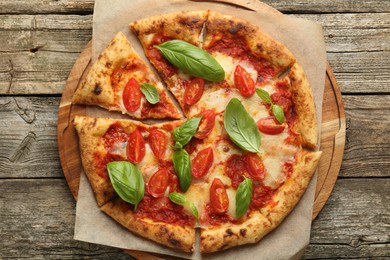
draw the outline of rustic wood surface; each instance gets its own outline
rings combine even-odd
[[[73,235],[75,203],[63,176],[58,154],[57,137],[57,113],[66,79],[77,57],[91,38],[92,30],[93,1],[45,0],[1,0],[0,5],[0,210],[0,258],[59,259],[89,258],[98,259],[129,259],[128,255],[117,249],[75,241]],[[346,117],[347,131],[346,147],[340,173],[333,192],[322,211],[313,222],[310,244],[304,254],[303,259],[390,259],[390,116],[390,1],[374,0],[313,0],[269,1],[265,2],[285,13],[307,19],[317,21],[323,25],[328,58],[342,91]]]

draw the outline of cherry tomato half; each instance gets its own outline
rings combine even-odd
[[[245,166],[250,176],[253,180],[262,180],[265,176],[265,171],[264,166],[262,160],[257,154],[253,153],[246,153],[243,155],[243,159],[245,163]]]
[[[204,149],[199,152],[192,161],[192,176],[197,177],[195,178],[200,178],[206,175],[211,167],[214,160],[214,158],[213,151],[211,147]]]
[[[127,83],[124,89],[122,96],[122,100],[125,107],[127,111],[132,112],[136,111],[140,106],[141,102],[142,92],[141,92],[139,83],[133,78],[131,78]]]
[[[280,133],[284,131],[285,127],[285,125],[284,124],[280,124],[274,117],[265,117],[267,118],[262,118],[258,121],[257,122],[257,126],[260,131],[266,134],[273,135],[279,134]]]
[[[137,129],[129,135],[129,137],[126,149],[127,155],[128,160],[133,163],[139,163],[144,158],[145,154],[145,142],[141,132]]]
[[[212,110],[206,110],[202,113],[202,117],[197,131],[194,136],[199,139],[204,139],[210,134],[213,129],[214,128],[216,115],[214,111]]]
[[[212,209],[215,213],[223,213],[227,212],[229,205],[229,200],[227,194],[226,189],[223,183],[220,179],[216,178],[215,178],[212,183],[211,187],[210,188],[210,205]]]
[[[252,96],[255,92],[255,83],[251,76],[244,68],[239,65],[237,65],[234,74],[234,83],[236,87],[239,91],[242,96],[247,97]]]
[[[168,144],[168,140],[166,135],[162,131],[155,129],[149,133],[148,141],[154,154],[158,159],[162,159],[166,151],[167,146]]]
[[[186,87],[184,93],[184,103],[189,106],[196,104],[201,98],[203,94],[205,81],[201,78],[195,78],[191,80]]]
[[[148,193],[154,197],[157,198],[161,197],[164,195],[169,183],[169,175],[167,169],[163,168],[161,169],[160,169],[151,176],[148,181],[147,185]]]

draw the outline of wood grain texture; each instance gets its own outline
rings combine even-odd
[[[58,149],[56,144],[57,114],[59,103],[59,98],[47,97],[0,97],[0,178],[24,178],[63,177],[59,163]]]
[[[292,0],[287,2],[282,0],[264,0],[263,2],[283,12],[292,13],[331,13],[350,12],[354,13],[359,12],[390,12],[390,4],[388,1],[378,0],[356,1],[352,0],[300,0]],[[79,13],[84,14],[93,12],[94,1],[90,0],[81,0],[77,1],[69,0],[21,0],[17,1],[9,0],[2,0],[0,3],[0,13],[28,14],[29,13]]]
[[[2,236],[0,243],[0,258],[19,258],[40,259],[44,258],[57,259],[70,259],[86,257],[96,259],[130,259],[124,253],[117,249],[82,242],[73,240],[73,230],[75,215],[75,203],[69,191],[65,180],[61,179],[46,180],[0,180],[0,187],[1,191],[0,204],[2,209],[0,215],[2,223],[0,229]],[[390,256],[389,233],[390,213],[388,209],[390,205],[389,193],[385,193],[390,189],[390,180],[379,181],[369,178],[359,179],[339,179],[328,203],[318,217],[313,223],[311,239],[311,244],[307,249],[303,258],[310,259],[323,259],[327,258],[338,259],[347,257],[352,258],[375,256]],[[360,217],[364,211],[365,217]]]
[[[57,116],[60,97],[0,97],[0,144],[0,178],[13,178],[30,177],[34,178],[57,177],[62,176],[58,153],[57,138]],[[387,134],[390,128],[390,96],[366,95],[362,96],[344,95],[343,99],[345,108],[347,128],[346,133],[346,147],[339,177],[379,177],[386,178],[390,177],[390,149],[389,140]],[[18,160],[11,162],[11,158],[16,158],[16,152],[31,131],[30,137],[35,135],[37,142],[33,142],[28,153]],[[26,166],[33,170],[25,171]],[[16,99],[19,107],[15,104]],[[12,127],[12,131],[8,130]]]
[[[78,56],[92,36],[92,15],[59,15],[0,15],[0,43],[2,47],[0,54],[0,94],[61,94],[69,72]],[[387,81],[390,76],[389,63],[390,65],[390,20],[387,13],[359,13],[355,14],[302,14],[294,16],[311,20],[321,23],[324,28],[324,35],[328,53],[328,58],[343,93],[385,93],[389,92]]]

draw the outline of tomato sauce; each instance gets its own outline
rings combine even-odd
[[[107,151],[110,151],[113,145],[118,142],[124,142],[128,140],[129,136],[125,131],[123,127],[118,123],[115,123],[111,125],[104,135],[103,138],[104,145]]]
[[[253,183],[252,199],[250,204],[250,208],[257,209],[261,208],[267,205],[272,202],[273,202],[272,198],[274,194],[275,194],[277,190],[267,186],[262,185],[259,181],[259,183]]]
[[[165,36],[162,34],[156,34],[153,38],[149,46],[147,47],[146,52],[147,55],[152,62],[154,66],[158,69],[160,73],[162,73],[163,78],[171,77],[173,75],[178,73],[178,69],[175,67],[165,59],[161,53],[161,51],[154,47],[154,45],[158,45],[170,40],[172,40],[172,38]]]
[[[257,83],[261,84],[268,79],[275,77],[277,75],[277,71],[271,63],[267,60],[263,58],[254,56],[249,49],[247,41],[242,37],[235,36],[234,38],[229,37],[220,35],[214,35],[213,39],[208,46],[207,51],[211,53],[214,52],[220,52],[225,54],[231,57],[236,58],[241,60],[245,60],[252,64],[258,73]]]
[[[155,221],[172,224],[176,224],[182,226],[195,226],[195,218],[185,213],[184,207],[176,204],[170,201],[168,197],[154,198],[149,194],[145,192],[145,196],[139,204],[137,209],[135,212],[135,217],[145,218],[149,218]]]
[[[228,223],[238,224],[243,222],[243,217],[238,220],[233,217],[231,217],[226,213],[215,213],[210,205],[211,204],[207,204],[203,213],[200,217],[200,223],[203,224],[219,225],[224,223]]]
[[[225,171],[227,175],[231,178],[232,184],[233,189],[237,189],[240,183],[244,180],[244,176],[250,177],[245,166],[245,163],[241,155],[238,155],[234,154],[230,156],[226,162],[225,167]]]
[[[106,180],[109,180],[108,171],[107,173],[106,165],[111,161],[108,155],[102,155],[101,153],[97,152],[95,152],[93,156],[94,159],[96,163],[96,174],[97,174],[101,177]]]

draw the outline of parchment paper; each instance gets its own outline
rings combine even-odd
[[[322,105],[326,67],[326,52],[321,25],[312,22],[277,13],[271,8],[266,6],[260,11],[256,12],[250,11],[237,7],[220,3],[198,2],[192,2],[185,0],[134,0],[130,1],[124,0],[107,1],[103,0],[96,0],[95,5],[93,27],[93,61],[119,30],[124,32],[135,49],[140,55],[147,62],[137,38],[131,32],[127,25],[132,21],[155,15],[183,10],[201,10],[210,9],[251,21],[273,37],[286,45],[295,56],[303,68],[312,87],[316,104],[316,110],[318,123],[321,127],[322,115]],[[122,248],[150,252],[195,259],[298,259],[302,254],[305,248],[309,243],[312,211],[316,182],[316,174],[311,182],[306,192],[296,207],[280,226],[258,243],[239,247],[217,253],[205,255],[198,254],[196,249],[194,254],[182,253],[134,235],[99,210],[92,191],[84,173],[82,173],[76,211],[75,239],[79,240]],[[104,116],[119,117],[119,114],[110,114],[94,107],[88,107],[87,114]],[[197,238],[196,248],[199,242]]]

